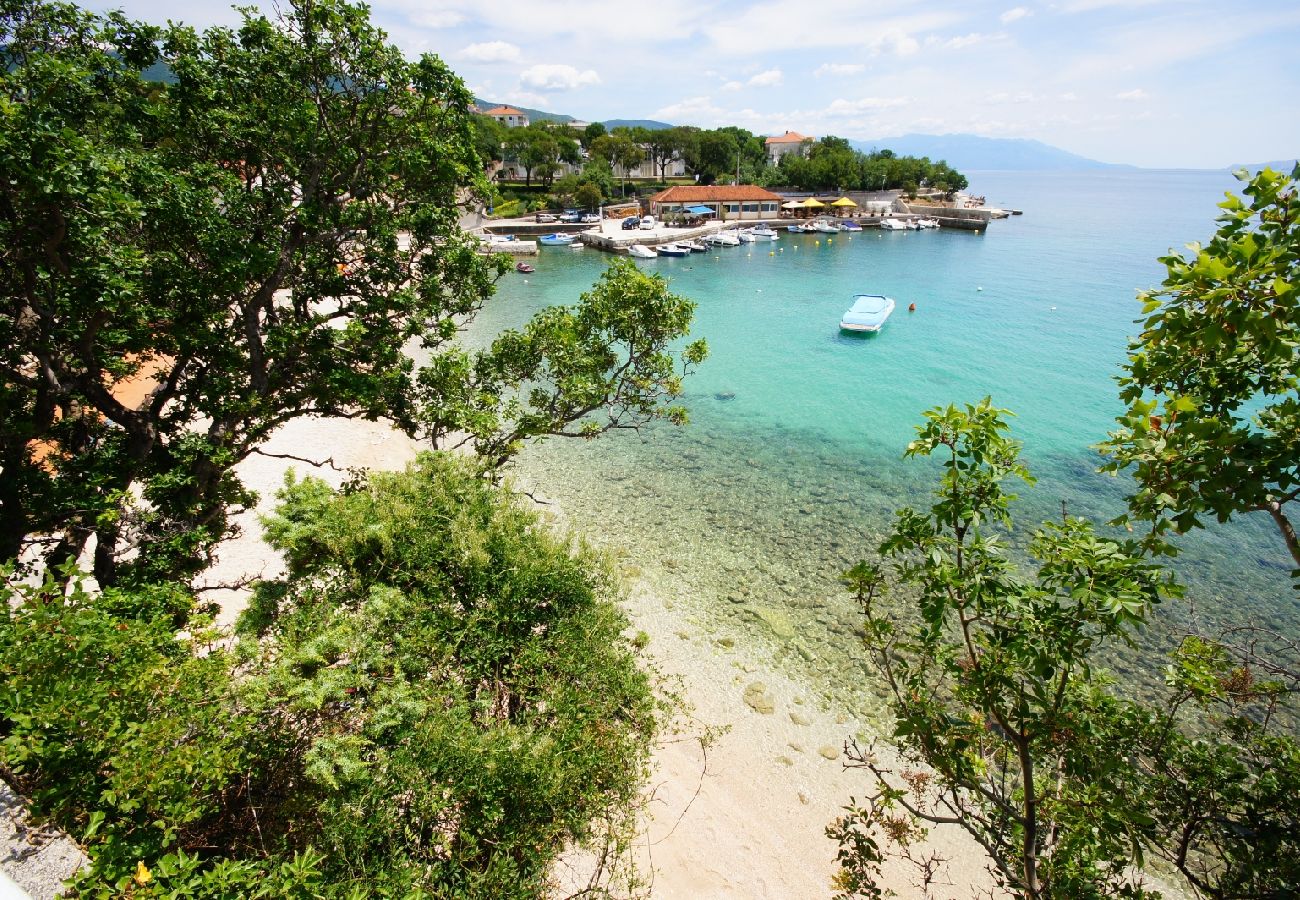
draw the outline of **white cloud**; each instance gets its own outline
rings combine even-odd
[[[1041,97],[1033,92],[1023,91],[1013,93],[1004,91],[986,95],[985,102],[991,104],[1019,104],[1035,102],[1046,98]]]
[[[1057,99],[1064,102],[1074,102],[1078,100],[1078,96],[1073,92],[1065,92],[1058,95]]]
[[[411,15],[411,23],[420,27],[437,29],[454,27],[466,21],[466,17],[461,13],[451,10],[439,10],[437,11],[417,11]]]
[[[521,52],[518,46],[502,41],[487,42],[471,44],[463,48],[456,54],[458,58],[481,63],[507,63],[518,62],[521,56]]]
[[[580,71],[574,67],[566,64],[539,64],[531,67],[520,73],[520,83],[522,87],[540,91],[565,91],[588,85],[600,84],[601,80],[597,72],[591,69]]]
[[[1009,24],[1013,22],[1032,15],[1032,11],[1023,6],[1019,6],[1007,10],[1000,15],[1000,21],[1004,24]]]
[[[902,97],[890,97],[886,98],[874,97],[868,97],[855,100],[836,99],[829,104],[825,111],[825,115],[837,116],[857,115],[866,112],[902,106],[909,102],[908,98]]]
[[[754,75],[748,80],[747,85],[755,87],[773,87],[780,86],[783,81],[783,74],[780,69],[769,69]]]
[[[690,123],[711,122],[718,119],[726,114],[724,110],[714,104],[709,97],[700,96],[686,99],[674,104],[660,108],[653,113],[653,117],[671,121],[678,121]]]
[[[1000,40],[1005,38],[1005,34],[988,34],[973,32],[966,35],[944,39],[933,36],[926,39],[926,46],[942,49],[957,50],[994,40]]]
[[[826,63],[818,67],[814,72],[814,76],[820,78],[824,76],[845,76],[857,74],[864,72],[867,67],[863,64],[848,64]]]
[[[744,86],[743,82],[735,81],[728,81],[719,89],[723,91],[732,92],[741,90]]]
[[[525,91],[509,91],[503,99],[505,102],[537,109],[548,110],[552,103],[552,99],[536,93]]]
[[[1115,98],[1122,101],[1137,102],[1149,99],[1150,95],[1144,90],[1139,88],[1126,91],[1115,94]]]
[[[890,51],[899,56],[906,56],[911,55],[918,51],[920,47],[919,41],[904,31],[896,29],[892,29],[873,34],[867,45],[873,53],[878,53]]]

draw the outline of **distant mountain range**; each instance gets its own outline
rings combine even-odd
[[[1133,167],[1099,162],[1032,139],[991,138],[966,134],[927,135],[923,134],[909,134],[897,137],[889,137],[868,141],[851,141],[853,147],[865,151],[888,149],[899,155],[928,157],[933,161],[943,160],[959,171],[986,170],[1032,171],[1037,170],[1071,170]]]
[[[1276,160],[1258,163],[1235,164],[1226,168],[1232,171],[1244,168],[1252,172],[1257,172],[1265,168],[1269,168],[1279,172],[1290,173],[1296,165],[1298,160],[1300,160],[1300,156],[1288,159]]]
[[[638,127],[645,128],[649,130],[661,130],[674,127],[673,125],[656,120],[642,119],[614,119],[603,121],[606,128],[611,130],[617,127],[633,128]]]
[[[490,101],[476,97],[474,102],[480,109],[485,110],[499,106],[510,106],[527,115],[530,121],[553,121],[563,123],[574,121],[575,117],[568,115],[549,112],[521,106],[515,104]]]

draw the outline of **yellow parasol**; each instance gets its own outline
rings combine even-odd
[[[857,207],[857,203],[846,197],[841,197],[833,202],[831,205],[835,207],[843,207],[847,208],[852,207]]]
[[[803,208],[821,208],[827,205],[810,196],[803,202]]]

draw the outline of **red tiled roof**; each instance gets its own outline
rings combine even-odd
[[[516,108],[505,106],[499,106],[485,111],[484,115],[510,115],[521,116],[524,114]]]
[[[761,187],[753,185],[722,185],[710,186],[687,185],[671,187],[650,197],[651,202],[662,203],[666,202],[675,203],[725,202],[767,200],[781,201],[782,197]]]
[[[782,143],[800,143],[811,139],[792,131],[786,131],[783,135],[768,137],[765,144]]]

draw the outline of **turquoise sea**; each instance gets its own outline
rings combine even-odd
[[[592,442],[553,440],[524,453],[518,477],[559,500],[578,529],[621,554],[628,572],[650,579],[672,603],[686,604],[707,630],[737,634],[818,685],[827,702],[870,707],[853,632],[858,615],[835,581],[841,570],[868,555],[900,506],[925,504],[935,471],[901,455],[923,410],[937,404],[973,402],[986,395],[1018,414],[1013,424],[1039,485],[1021,492],[1020,532],[1062,510],[1105,521],[1121,511],[1124,482],[1095,472],[1099,457],[1089,448],[1104,437],[1119,409],[1114,381],[1139,309],[1134,292],[1161,281],[1160,255],[1213,233],[1217,201],[1238,183],[1227,172],[1105,171],[1082,173],[974,173],[971,190],[1025,215],[994,222],[984,234],[950,230],[825,236],[782,234],[780,241],[640,263],[699,304],[693,334],[708,339],[712,355],[686,386],[692,424],[607,436]],[[1191,537],[1174,565],[1194,602],[1167,605],[1141,647],[1117,653],[1110,663],[1123,675],[1141,679],[1192,609],[1200,616],[1249,617],[1289,633],[1300,633],[1300,605],[1287,583],[1288,560],[1268,521],[1250,518]],[[521,323],[543,305],[575,302],[610,259],[603,252],[545,248],[532,275],[508,275],[474,330],[480,335]],[[858,291],[894,296],[899,307],[882,333],[867,337],[840,334],[838,317]]]

